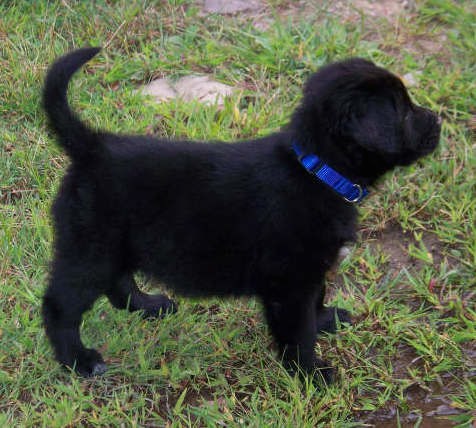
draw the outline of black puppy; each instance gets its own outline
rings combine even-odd
[[[305,88],[304,97],[286,130],[260,139],[233,144],[159,140],[150,137],[118,135],[93,130],[82,123],[70,109],[66,97],[68,82],[75,71],[99,52],[96,47],[75,51],[59,59],[51,68],[46,79],[43,102],[52,128],[72,161],[53,207],[55,230],[55,251],[49,287],[44,297],[43,312],[46,331],[59,361],[86,376],[104,373],[106,367],[100,354],[83,346],[79,331],[82,315],[100,295],[106,295],[115,307],[142,310],[150,317],[175,311],[175,304],[164,295],[147,295],[138,289],[133,276],[139,270],[156,278],[179,294],[199,296],[258,296],[262,301],[269,326],[287,369],[322,377],[329,383],[333,369],[315,355],[315,340],[320,331],[334,331],[336,313],[342,322],[349,319],[345,311],[322,306],[325,293],[324,274],[334,262],[342,244],[355,238],[356,210],[353,204],[366,196],[366,187],[397,165],[407,165],[434,150],[440,135],[440,120],[436,114],[412,103],[401,81],[389,72],[364,59],[352,59],[327,66],[311,76]]]

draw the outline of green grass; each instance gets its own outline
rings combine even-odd
[[[297,19],[277,19],[289,2],[270,2],[275,24],[260,32],[244,17],[201,16],[193,1],[48,2],[6,1],[0,5],[0,308],[0,426],[174,426],[357,426],[360,419],[374,423],[392,407],[401,415],[416,413],[416,427],[427,417],[421,394],[430,393],[434,409],[441,403],[436,396],[443,395],[460,413],[452,417],[455,425],[470,426],[475,417],[476,399],[475,366],[476,314],[476,170],[474,128],[476,97],[475,11],[470,1],[429,0],[417,3],[417,8],[394,27],[382,20],[347,21],[318,8]],[[284,125],[299,99],[304,78],[324,63],[350,56],[365,56],[401,75],[420,70],[418,85],[410,89],[415,101],[437,110],[445,119],[439,151],[417,165],[391,173],[361,208],[361,239],[328,279],[330,302],[352,311],[355,324],[317,342],[316,350],[339,368],[337,382],[323,392],[289,377],[277,361],[257,303],[253,300],[195,301],[179,299],[180,312],[159,322],[143,321],[139,315],[112,310],[107,300],[100,300],[86,316],[82,334],[87,345],[100,348],[111,369],[102,378],[84,379],[61,369],[54,360],[41,325],[39,309],[48,274],[52,237],[49,207],[68,161],[48,136],[39,103],[42,80],[51,60],[72,48],[89,44],[107,47],[73,82],[70,98],[83,117],[95,126],[121,132],[153,132],[161,136],[229,140],[264,135]],[[136,94],[137,85],[156,77],[185,75],[199,72],[214,73],[217,79],[239,88],[222,109],[179,101],[155,105]],[[428,51],[416,47],[421,40],[442,40],[441,48]]]

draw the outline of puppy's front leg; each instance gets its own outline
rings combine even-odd
[[[325,362],[316,357],[314,348],[317,334],[317,325],[315,305],[316,296],[303,295],[295,296],[288,295],[277,298],[273,297],[264,300],[265,311],[269,327],[278,345],[285,367],[292,373],[299,371],[301,375],[310,375],[319,380],[323,379],[328,385],[332,380],[333,369]]]

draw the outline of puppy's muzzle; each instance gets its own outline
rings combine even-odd
[[[431,153],[437,147],[440,137],[442,122],[442,118],[431,110],[426,108],[417,106],[416,108],[416,112],[418,119],[418,123],[420,123],[424,130],[417,149],[421,156]]]

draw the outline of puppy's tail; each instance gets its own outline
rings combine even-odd
[[[47,74],[43,91],[43,108],[45,109],[51,128],[55,131],[59,138],[59,143],[73,160],[84,160],[91,157],[99,149],[96,137],[96,133],[88,128],[71,109],[67,100],[67,92],[68,84],[71,78],[76,71],[99,52],[101,48],[82,48],[69,53],[61,57],[53,63]]]

